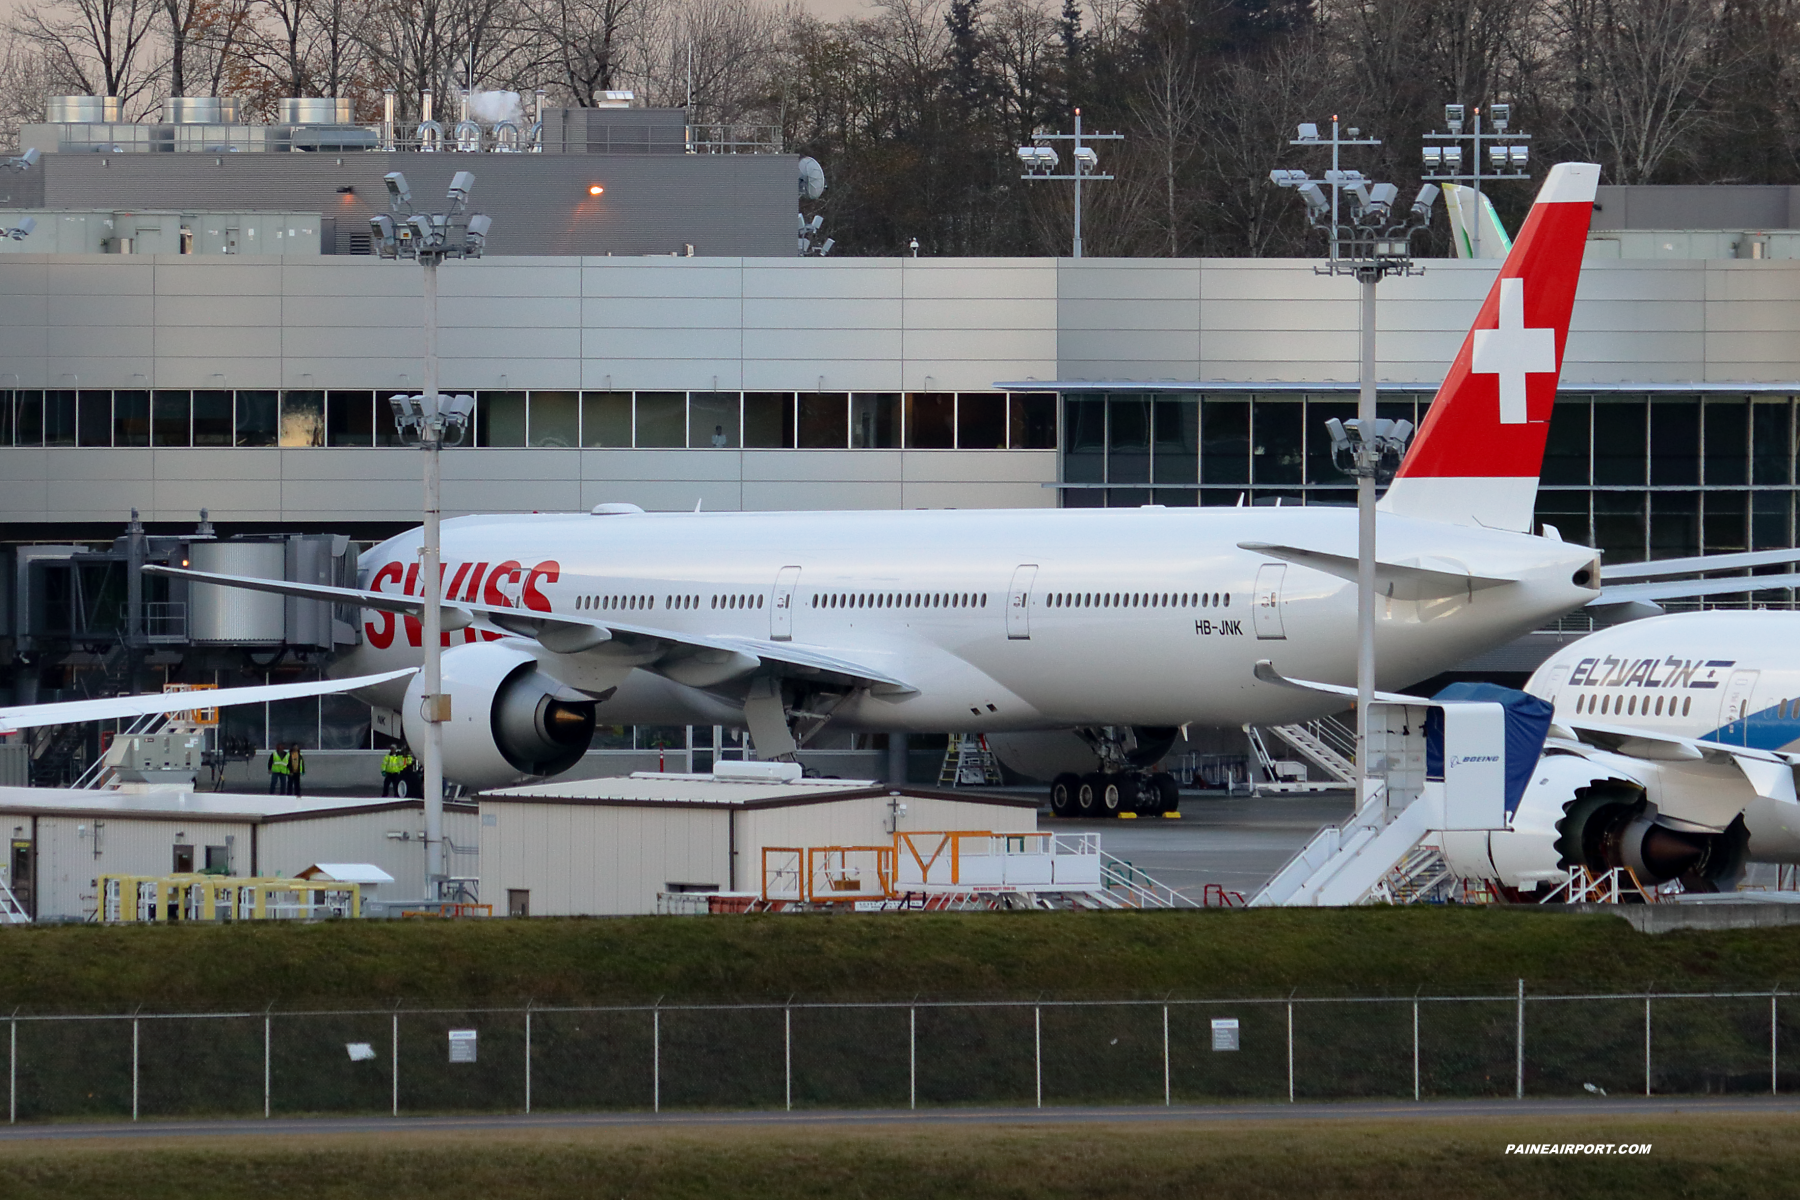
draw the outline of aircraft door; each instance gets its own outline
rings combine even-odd
[[[1281,611],[1281,588],[1286,568],[1286,564],[1263,564],[1257,573],[1253,615],[1253,623],[1257,638],[1264,640],[1286,640]]]
[[[1733,672],[1728,681],[1722,697],[1718,722],[1721,727],[1743,722],[1736,730],[1727,730],[1721,733],[1722,740],[1736,740],[1741,745],[1748,745],[1748,731],[1747,720],[1753,689],[1759,675],[1758,670],[1739,670]]]
[[[1016,568],[1009,591],[1006,614],[1007,637],[1014,640],[1028,640],[1030,636],[1029,627],[1029,609],[1032,588],[1038,568],[1037,564],[1024,564]]]
[[[780,569],[775,586],[772,606],[770,612],[771,627],[770,636],[773,641],[792,641],[793,602],[801,567],[789,565]]]

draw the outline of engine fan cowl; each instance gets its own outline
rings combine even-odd
[[[543,673],[529,651],[497,641],[447,649],[443,654],[442,689],[450,697],[451,717],[443,726],[444,772],[446,779],[473,790],[505,786],[532,778],[556,775],[572,767],[589,747],[595,724],[595,701]],[[423,745],[426,729],[422,714],[424,685],[422,673],[411,679],[402,711],[407,738],[415,750]]]

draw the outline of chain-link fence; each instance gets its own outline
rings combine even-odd
[[[476,1111],[877,1108],[961,1105],[1162,1104],[1226,1101],[1650,1094],[1778,1093],[1800,1087],[1800,1009],[1788,992],[1532,995],[1521,982],[1515,994],[1453,997],[1126,1001],[956,1002],[465,1008],[10,1017],[5,1020],[9,1120]]]

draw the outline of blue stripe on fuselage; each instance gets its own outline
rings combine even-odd
[[[1800,703],[1790,705],[1790,715],[1785,718],[1778,716],[1779,704],[1751,714],[1745,719],[1731,722],[1699,736],[1699,740],[1768,751],[1783,750],[1800,739]]]

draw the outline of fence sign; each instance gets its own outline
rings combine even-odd
[[[1237,1018],[1216,1018],[1211,1020],[1212,1050],[1216,1052],[1223,1051],[1238,1051],[1240,1047],[1240,1024]]]
[[[347,1043],[346,1048],[349,1059],[354,1062],[366,1061],[371,1060],[376,1056],[371,1043]]]
[[[448,1034],[449,1042],[449,1063],[473,1063],[477,1061],[477,1030],[450,1030]]]

